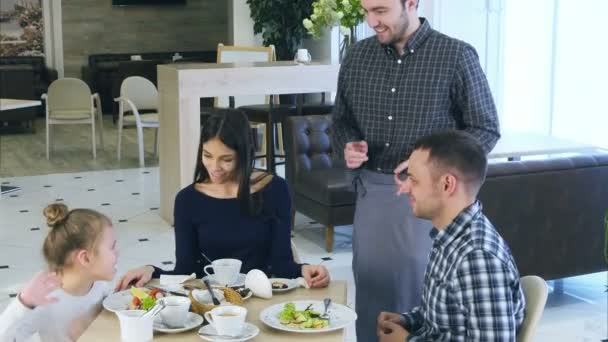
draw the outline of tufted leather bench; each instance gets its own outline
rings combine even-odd
[[[290,116],[285,119],[284,139],[286,147],[286,178],[291,190],[294,209],[324,225],[326,249],[329,253],[333,247],[334,226],[353,224],[355,204],[355,194],[351,189],[351,184],[347,170],[342,162],[332,159],[331,139],[329,135],[331,122],[331,115],[310,115],[308,116]]]
[[[603,217],[608,209],[608,153],[600,153],[591,155],[580,155],[569,157],[555,157],[542,160],[507,161],[489,164],[487,178],[478,196],[483,205],[484,212],[510,246],[521,275],[537,275],[547,280],[603,271],[608,269],[603,257],[604,237]]]

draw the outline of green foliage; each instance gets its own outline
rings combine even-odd
[[[348,36],[352,35],[352,28],[356,26],[363,21],[365,14],[359,0],[316,0],[313,6],[313,14],[302,22],[310,34],[315,38],[320,38],[324,28],[339,25],[341,33]]]
[[[292,60],[303,39],[307,36],[307,32],[303,25],[302,21],[312,13],[312,4],[313,0],[246,0],[251,10],[251,17],[254,22],[254,33],[262,35],[264,45],[274,45],[279,60]]]
[[[39,2],[28,2],[22,1],[14,5],[14,10],[8,11],[11,19],[16,20],[19,25],[23,30],[23,34],[18,37],[11,36],[6,34],[0,33],[0,41],[4,43],[0,45],[0,56],[35,55],[43,55],[43,17],[42,8]]]

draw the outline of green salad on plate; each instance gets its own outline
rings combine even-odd
[[[320,313],[316,312],[311,308],[312,304],[308,306],[305,310],[296,310],[295,303],[286,303],[283,310],[279,314],[279,320],[281,324],[286,325],[290,327],[304,329],[322,329],[329,326],[329,320],[319,319]]]

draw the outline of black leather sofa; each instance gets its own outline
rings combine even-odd
[[[215,50],[207,51],[173,51],[169,52],[127,53],[93,54],[88,56],[88,65],[81,67],[82,79],[90,86],[92,91],[99,93],[101,99],[103,113],[107,113],[117,114],[117,107],[112,98],[118,95],[121,82],[126,77],[135,75],[150,78],[156,84],[156,65],[161,64],[171,63],[173,55],[177,52],[183,57],[182,61],[215,63],[217,54]],[[119,66],[124,62],[133,66],[139,70],[128,73],[124,73],[124,64],[122,70],[119,74]],[[140,61],[131,61],[131,55],[137,55],[141,56],[141,64],[136,64]]]
[[[24,66],[14,65],[16,66],[0,66],[0,98],[25,99],[36,99],[34,88],[34,79],[32,67],[26,65]],[[3,127],[6,125],[18,127],[23,123],[33,128],[33,120],[37,117],[38,108],[33,107],[14,109],[0,111],[0,132],[8,131]]]
[[[9,67],[13,69],[20,67],[24,67],[26,69],[31,69],[33,73],[34,89],[34,97],[39,100],[41,95],[47,92],[48,87],[53,81],[57,79],[57,71],[47,67],[44,57],[38,56],[13,56],[11,57],[0,57],[0,70],[4,67]]]
[[[57,79],[57,72],[51,68],[47,68],[43,57],[31,56],[17,56],[13,57],[0,57],[0,97],[5,98],[25,99],[40,100],[41,95],[47,92],[48,87],[53,81]],[[8,124],[12,126],[18,126],[25,122],[33,131],[33,120],[38,116],[44,116],[44,105],[42,106],[1,111],[0,114],[0,125]]]
[[[557,157],[541,160],[508,161],[490,164],[486,181],[479,194],[486,216],[491,220],[510,247],[522,276],[527,275],[537,275],[549,280],[603,271],[608,270],[603,256],[604,238],[603,216],[608,208],[608,154],[599,153],[591,155],[579,155],[571,157]]]

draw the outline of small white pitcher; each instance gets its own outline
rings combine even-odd
[[[143,315],[148,311],[142,310],[124,310],[115,312],[119,319],[121,335],[121,342],[148,342],[153,340],[153,331],[154,315]]]

